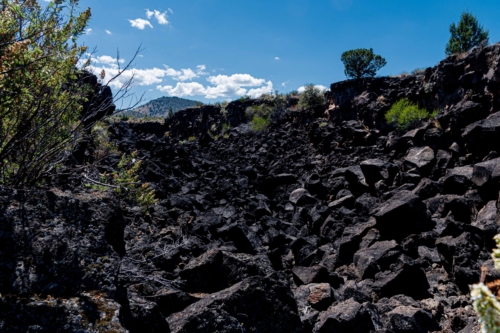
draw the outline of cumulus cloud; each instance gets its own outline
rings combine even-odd
[[[266,83],[264,79],[255,78],[248,74],[234,74],[230,76],[224,75],[211,76],[206,79],[212,85],[204,86],[197,82],[191,82],[187,83],[181,82],[177,83],[175,87],[171,85],[162,86],[158,84],[157,89],[170,95],[180,97],[201,95],[208,99],[212,99],[220,97],[228,97],[249,95],[253,97],[257,97],[265,93],[271,93],[273,90],[273,85],[270,80]],[[256,87],[249,90],[246,90],[251,87]]]
[[[158,24],[163,25],[168,25],[169,23],[168,19],[167,18],[167,12],[165,12],[161,13],[160,11],[156,10],[150,11],[148,8],[146,11],[146,15],[148,19],[152,18],[153,17],[157,20]]]
[[[117,66],[117,62],[119,63],[123,63],[126,61],[123,59],[117,59],[107,55],[101,55],[103,56],[99,56],[92,58],[92,62],[96,64],[100,64],[113,66]]]
[[[324,91],[328,90],[328,88],[322,85],[315,85],[314,87],[322,91]],[[303,93],[305,90],[305,86],[302,86],[297,89],[297,90],[299,93]]]
[[[111,35],[112,35],[112,32],[108,30],[105,30],[106,34]]]
[[[159,91],[165,92],[172,96],[176,96],[180,97],[184,96],[188,96],[205,95],[206,91],[205,87],[201,84],[197,82],[187,82],[189,83],[178,82],[175,87],[169,85],[163,86],[156,86]]]
[[[275,57],[274,59],[279,61],[281,59],[279,57]]]
[[[130,20],[129,21],[131,24],[131,26],[137,28],[141,30],[145,29],[146,26],[148,26],[151,28],[153,28],[152,24],[147,20],[140,18],[136,18],[138,19]]]
[[[93,30],[91,29],[93,28],[89,28],[85,29],[85,34],[87,35],[91,35]]]

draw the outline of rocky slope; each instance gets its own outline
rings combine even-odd
[[[150,101],[130,111],[123,113],[126,115],[131,115],[137,117],[167,117],[170,109],[175,113],[175,112],[191,107],[193,107],[199,102],[191,100],[175,97],[162,97]]]
[[[183,110],[165,123],[112,123],[109,136],[122,152],[138,151],[138,157],[144,160],[140,177],[154,186],[160,202],[149,208],[149,215],[106,192],[88,191],[80,174],[54,179],[54,188],[25,190],[0,189],[0,332],[303,332],[479,332],[479,326],[471,305],[468,286],[481,280],[492,281],[500,276],[494,269],[490,254],[494,244],[492,238],[499,230],[497,219],[500,160],[499,64],[500,45],[495,45],[457,57],[450,57],[419,76],[341,82],[332,85],[329,97],[338,109],[283,112],[265,132],[250,132],[244,116],[246,107],[264,101],[252,100],[231,102],[223,115],[217,107]],[[407,132],[394,131],[383,122],[383,113],[402,96],[439,111],[437,118]],[[116,167],[120,157],[118,153],[104,160],[102,171]],[[220,133],[225,122],[233,126],[215,141],[213,134]],[[192,142],[185,140],[192,135],[199,139]]]

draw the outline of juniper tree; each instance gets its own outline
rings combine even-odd
[[[454,23],[451,24],[449,29],[451,34],[449,42],[446,46],[445,53],[448,55],[466,52],[482,43],[487,43],[489,38],[489,34],[488,30],[484,30],[482,26],[479,24],[477,19],[470,12],[466,11],[461,14],[461,18],[457,25]]]
[[[343,53],[340,60],[344,63],[345,69],[344,73],[347,77],[356,79],[364,77],[374,77],[379,69],[386,65],[386,60],[382,57],[373,53],[373,49],[372,48],[368,49],[360,49],[350,50]]]

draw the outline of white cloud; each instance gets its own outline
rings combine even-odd
[[[206,71],[205,73],[206,67],[205,65],[197,65],[196,68],[196,74],[199,75],[208,75],[208,74]]]
[[[281,59],[279,57],[275,57],[274,59],[279,61]]]
[[[167,12],[165,12],[161,13],[160,11],[156,10],[150,11],[148,8],[146,11],[146,15],[148,19],[149,19],[154,16],[154,17],[160,25],[168,25],[169,23],[167,19]]]
[[[93,28],[89,28],[85,29],[85,34],[87,35],[91,35],[93,30],[91,29]]]
[[[255,78],[248,74],[234,74],[230,76],[224,75],[220,75],[208,77],[206,80],[212,84],[219,85],[227,85],[250,86],[259,86],[266,82],[264,79],[259,79]]]
[[[101,55],[103,56],[98,56],[94,58],[92,58],[93,63],[98,64],[108,65],[113,66],[117,66],[117,59],[107,55]],[[118,59],[118,63],[123,63],[126,61],[123,59]]]
[[[328,88],[322,85],[314,85],[314,87],[322,91],[324,91],[328,90]],[[305,86],[302,86],[297,89],[297,90],[299,93],[303,93],[305,90]]]
[[[273,92],[273,83],[270,81],[269,80],[266,84],[266,86],[263,86],[258,88],[250,89],[246,94],[254,98],[260,97],[263,94],[269,94]]]
[[[171,77],[175,80],[182,81],[187,81],[199,77],[199,75],[191,69],[190,68],[186,69],[176,70],[166,66],[166,75]]]
[[[111,35],[112,35],[112,32],[108,30],[105,30],[106,34]]]
[[[159,91],[165,92],[172,96],[177,96],[179,97],[188,96],[205,95],[206,91],[205,87],[201,84],[197,82],[193,82],[185,83],[178,82],[176,86],[174,87],[170,85],[164,86],[156,86]]]
[[[290,82],[288,81],[284,81],[286,82],[282,82],[281,85],[282,87],[286,87],[286,85]]]
[[[131,24],[131,26],[137,28],[141,30],[145,29],[146,26],[148,26],[151,28],[153,28],[152,24],[147,20],[139,18],[133,20],[129,20],[129,21]]]
[[[273,90],[273,85],[271,81],[266,82],[262,79],[255,78],[248,74],[234,74],[230,76],[224,75],[211,76],[207,78],[207,81],[213,85],[209,86],[204,86],[197,82],[192,82],[186,83],[180,82],[174,87],[170,85],[162,86],[157,86],[158,90],[169,94],[169,95],[181,97],[188,96],[202,95],[206,98],[211,99],[221,97],[229,97],[249,95],[253,97],[257,97],[265,93],[271,93]],[[247,87],[257,87],[254,88],[247,91]]]
[[[174,13],[172,9],[170,8],[167,9],[168,11],[169,12],[172,14]]]

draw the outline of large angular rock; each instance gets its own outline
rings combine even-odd
[[[307,204],[312,204],[316,203],[316,199],[310,195],[308,191],[306,189],[300,188],[291,193],[289,197],[289,201],[298,206],[303,206]]]
[[[479,154],[483,156],[489,153],[490,151],[498,149],[498,143],[500,139],[500,112],[492,113],[488,118],[473,123],[467,126],[464,130],[462,134],[467,151],[470,152]]]
[[[346,263],[351,261],[355,252],[359,249],[359,244],[361,243],[362,239],[370,229],[376,225],[375,219],[371,218],[368,222],[347,227],[343,229],[342,238],[335,244],[338,244],[338,256],[340,260]]]
[[[425,173],[429,171],[435,158],[435,154],[433,149],[427,146],[428,147],[419,147],[411,148],[404,159],[404,164],[405,170],[410,170],[408,169],[416,168],[422,172],[420,173]]]
[[[356,268],[356,273],[360,279],[373,278],[377,272],[385,270],[398,258],[401,252],[400,246],[394,241],[380,241],[382,242],[377,242],[365,249],[360,250],[354,254],[354,264]]]
[[[379,328],[378,317],[375,307],[369,303],[360,304],[353,299],[349,299],[336,305],[321,313],[315,326],[313,332],[318,333],[342,332],[363,333],[369,332],[374,329]]]
[[[461,195],[465,193],[471,184],[471,179],[473,175],[473,168],[469,166],[462,167],[456,167],[452,169],[448,169],[444,178],[443,185],[443,194],[456,194]]]
[[[368,185],[366,181],[365,177],[359,165],[348,167],[345,173],[345,179],[349,184],[349,188],[355,196],[359,196],[368,190]]]
[[[460,101],[458,104],[452,105],[449,109],[439,113],[440,114],[436,117],[443,129],[447,128],[450,126],[457,129],[460,129],[474,122],[484,118],[488,115],[487,109],[480,104],[472,101]]]
[[[484,231],[485,235],[485,240],[489,246],[493,246],[493,237],[500,232],[500,226],[497,222],[497,202],[492,200],[485,205],[479,212],[475,220],[470,224]]]
[[[271,277],[251,277],[229,288],[210,295],[199,301],[192,304],[182,311],[171,315],[167,319],[172,333],[212,333],[217,331],[222,332],[249,332],[253,331],[267,333],[303,333],[303,328],[294,298],[289,286],[284,282],[286,278],[278,276]]]
[[[233,253],[216,250],[210,250],[201,256],[190,261],[178,275],[187,282],[187,289],[191,292],[214,292],[219,291],[239,282],[246,278],[253,276],[264,276],[273,272],[270,261],[266,255],[258,255],[254,256],[243,253]]]
[[[500,188],[499,184],[500,176],[500,158],[490,160],[475,164],[473,170],[471,181],[479,188],[484,192],[490,192],[492,197],[497,194]]]
[[[294,292],[294,296],[297,302],[299,311],[302,313],[307,312],[307,308],[310,307],[320,311],[325,310],[332,304],[335,299],[332,287],[327,283],[313,283],[300,286]]]
[[[390,270],[377,273],[374,280],[373,289],[380,298],[385,297],[391,297],[400,294],[406,295],[418,300],[427,298],[431,296],[428,291],[430,287],[426,275],[417,262],[403,255],[390,268]]]
[[[375,184],[378,180],[384,180],[390,183],[395,176],[398,170],[396,166],[390,163],[383,161],[379,159],[369,159],[361,162],[360,167],[365,179],[367,184],[371,185]]]
[[[381,234],[387,239],[402,239],[408,235],[432,229],[432,225],[429,221],[427,215],[427,207],[418,196],[408,191],[400,191],[387,201],[376,206],[370,213],[376,218],[377,226]]]
[[[395,333],[424,333],[438,331],[440,328],[438,324],[431,314],[422,309],[411,306],[399,306],[384,315],[384,319],[387,323],[387,328],[391,330]]]

